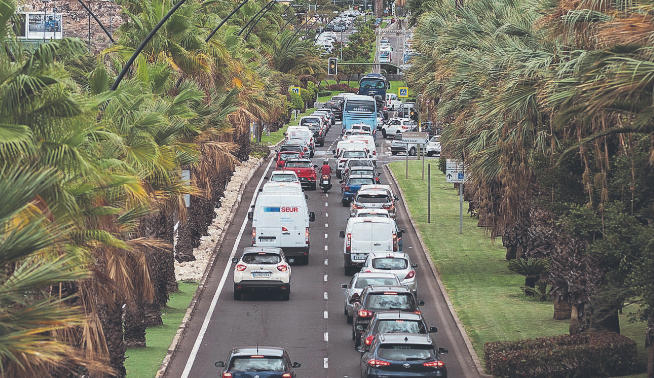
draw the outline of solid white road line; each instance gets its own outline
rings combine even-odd
[[[323,296],[324,300],[328,300],[328,292],[324,292]]]
[[[213,317],[213,313],[215,309],[220,295],[224,287],[228,275],[230,274],[231,262],[235,254],[248,221],[248,217],[245,216],[232,250],[230,255],[226,262],[222,277],[212,299],[209,309],[205,317],[197,338],[194,344],[182,374],[180,378],[188,378],[198,352],[200,346],[202,342],[210,322]],[[258,191],[273,161],[272,157],[254,190],[254,194],[249,206],[251,207],[255,202]]]

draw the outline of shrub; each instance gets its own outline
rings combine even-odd
[[[329,96],[333,93],[330,91],[321,91],[319,92],[318,93],[318,97],[322,97]]]
[[[485,344],[484,351],[487,371],[494,376],[505,377],[536,377],[540,378],[575,377],[602,377],[620,375],[626,375],[634,371],[636,364],[636,344],[630,339],[615,333],[607,332],[596,332],[516,341],[512,342],[494,342]]]
[[[302,98],[301,95],[294,93],[290,93],[289,96],[290,96],[291,108],[294,109],[300,110],[304,110],[304,103]]]
[[[359,89],[348,86],[347,84],[342,83],[340,84],[332,84],[327,86],[326,89],[331,91],[346,92],[353,93],[357,93]]]

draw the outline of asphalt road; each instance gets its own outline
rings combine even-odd
[[[281,346],[287,349],[293,361],[301,362],[302,367],[296,370],[299,377],[359,377],[360,354],[354,349],[351,337],[351,325],[347,324],[343,314],[344,294],[340,284],[350,281],[343,273],[343,240],[339,238],[339,231],[344,230],[349,213],[348,208],[342,207],[338,181],[333,177],[334,188],[326,195],[320,191],[307,191],[310,210],[315,212],[316,220],[311,226],[311,248],[309,266],[292,266],[291,301],[282,301],[267,294],[245,296],[245,300],[233,301],[231,257],[240,255],[242,249],[250,245],[251,226],[246,216],[254,193],[271,166],[267,161],[255,174],[243,195],[243,200],[228,231],[213,268],[199,299],[199,303],[167,371],[167,377],[208,377],[217,375],[218,370],[214,365],[214,361],[225,360],[233,347],[251,345]],[[434,336],[438,345],[449,349],[449,354],[443,358],[450,377],[478,377],[476,369],[433,277],[419,243],[403,208],[399,206],[397,219],[400,228],[406,230],[404,237],[404,249],[418,265],[419,297],[425,301],[423,313],[429,325],[438,327],[439,332]],[[330,151],[337,139],[341,127],[338,123],[330,129],[325,147],[319,148],[314,159],[317,165],[325,157],[332,157]],[[383,165],[391,159],[383,142],[378,150],[381,155],[378,164],[382,173],[382,183],[390,183],[390,178]]]
[[[401,65],[403,63],[404,43],[408,36],[409,30],[399,28],[399,24],[397,23],[389,24],[385,29],[378,29],[377,33],[376,42],[377,44],[375,62],[379,62],[379,56],[380,42],[381,38],[387,38],[392,48],[391,59],[391,63],[397,66]],[[377,72],[379,72],[377,67]]]

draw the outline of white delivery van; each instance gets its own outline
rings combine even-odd
[[[309,238],[310,234],[309,223],[315,220],[315,214],[308,210],[305,194],[301,190],[300,184],[294,183],[268,182],[258,194],[254,207],[248,215],[252,222],[252,245],[256,247],[277,247],[282,249],[289,262],[296,262],[308,264],[310,245]]]
[[[340,237],[344,239],[344,270],[346,275],[355,273],[365,262],[369,253],[374,252],[399,252],[398,240],[401,236],[401,231],[398,231],[395,223],[393,219],[380,217],[373,217],[355,218],[353,217],[348,220],[346,230],[340,232]]]

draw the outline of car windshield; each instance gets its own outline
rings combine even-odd
[[[396,344],[382,344],[379,349],[378,352],[379,357],[387,360],[400,361],[405,361],[420,360],[433,359],[436,357],[433,346],[426,345]]]
[[[256,253],[249,253],[244,255],[242,259],[244,263],[253,264],[277,264],[282,261],[280,255],[276,254],[261,252]]]
[[[384,257],[386,258],[374,258],[372,261],[372,267],[376,269],[387,270],[400,270],[408,268],[408,262],[406,259],[402,258]]]
[[[355,284],[355,288],[363,289],[367,286],[375,285],[384,286],[390,286],[397,285],[397,279],[392,277],[367,277],[363,278],[358,278]]]
[[[364,112],[371,113],[375,112],[375,104],[374,100],[369,101],[357,100],[351,100],[346,102],[345,111]]]
[[[275,174],[271,177],[270,181],[275,182],[295,182],[297,181],[297,177],[295,175],[287,174]]]
[[[412,310],[414,307],[414,303],[413,296],[408,293],[374,293],[367,296],[367,302],[364,307],[374,310]]]
[[[286,167],[289,168],[310,168],[311,166],[311,162],[309,161],[289,161],[286,163]]]
[[[345,151],[343,155],[343,158],[363,158],[367,157],[365,151]]]
[[[349,185],[359,185],[374,184],[374,180],[373,179],[368,177],[366,178],[362,178],[356,177],[358,178],[351,178],[349,181]]]
[[[385,84],[383,80],[379,79],[363,79],[360,83],[360,88],[376,88],[381,89],[385,88]]]
[[[247,356],[245,357],[235,357],[231,362],[230,371],[235,372],[268,372],[266,371],[275,372],[285,372],[284,360],[280,357],[271,357]]]
[[[383,203],[387,203],[391,202],[388,196],[387,195],[379,194],[371,195],[373,194],[361,194],[357,197],[356,202],[367,204]]]
[[[391,320],[380,320],[377,324],[377,333],[409,333],[422,334],[427,333],[421,321],[411,320],[393,319]]]

